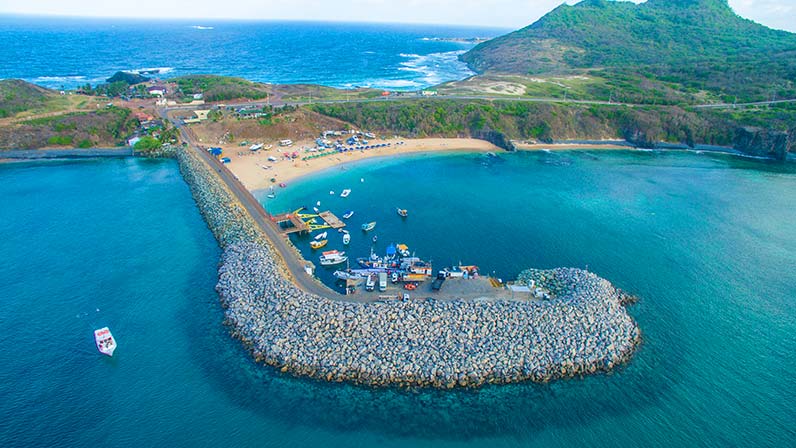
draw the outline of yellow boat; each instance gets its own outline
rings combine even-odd
[[[312,249],[318,249],[323,247],[327,245],[328,241],[329,240],[324,239],[324,240],[310,242],[310,245]]]

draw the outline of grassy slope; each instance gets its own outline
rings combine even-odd
[[[739,129],[745,124],[763,124],[768,128],[779,131],[792,130],[796,124],[796,106],[782,106],[765,110],[762,115],[758,110],[719,111],[690,109],[674,106],[645,106],[629,107],[614,105],[551,104],[508,101],[458,101],[439,98],[420,101],[398,101],[350,104],[321,104],[310,106],[315,111],[353,124],[361,128],[387,132],[396,132],[409,136],[470,136],[489,131],[497,131],[512,139],[534,139],[542,141],[581,139],[625,139],[641,146],[651,146],[659,142],[734,146]],[[759,155],[775,155],[766,153],[767,149],[762,149]]]
[[[796,97],[796,34],[773,30],[737,16],[723,0],[651,0],[640,5],[602,0],[586,0],[574,6],[562,5],[530,26],[479,45],[461,57],[479,72],[535,75],[589,74],[611,80],[622,79],[621,83],[611,86],[618,96],[641,98],[645,95],[659,98],[674,97],[664,91],[673,87],[682,93],[682,100],[706,92],[726,100],[764,100],[774,95]]]

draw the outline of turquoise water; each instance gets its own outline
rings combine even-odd
[[[767,446],[792,446],[796,440],[794,312],[796,245],[796,169],[705,154],[579,153],[501,155],[501,161],[488,162],[481,156],[421,156],[398,161],[369,161],[290,185],[269,208],[321,201],[336,211],[353,208],[356,226],[369,217],[378,221],[379,243],[403,239],[425,257],[473,262],[508,278],[526,266],[585,266],[643,298],[631,311],[644,332],[644,343],[630,365],[614,373],[544,385],[527,384],[452,392],[377,390],[291,378],[254,364],[226,332],[214,288],[219,250],[201,219],[173,162],[116,160],[0,165],[0,258],[0,446],[366,446]],[[120,344],[112,360],[95,353],[91,330],[109,324]],[[346,203],[327,194],[347,186],[354,190]],[[398,204],[412,213],[404,224],[394,213]]]

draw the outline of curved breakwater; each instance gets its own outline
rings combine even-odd
[[[178,150],[180,169],[190,187],[199,208],[224,251],[219,269],[218,291],[232,334],[244,342],[256,360],[290,373],[331,381],[347,381],[375,386],[398,385],[448,388],[533,380],[538,382],[608,370],[629,359],[640,339],[639,328],[623,307],[629,297],[595,274],[580,269],[525,270],[516,281],[527,285],[531,280],[552,293],[551,300],[437,300],[429,299],[366,303],[357,303],[333,300],[302,291],[291,280],[282,258],[215,172],[191,148]]]

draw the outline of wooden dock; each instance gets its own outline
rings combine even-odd
[[[346,224],[333,214],[329,211],[326,211],[319,213],[320,218],[331,228],[336,229],[342,228],[346,226]]]
[[[278,215],[274,215],[270,218],[278,224],[280,230],[283,234],[287,234],[309,232],[309,225],[295,213],[286,213]]]
[[[287,235],[295,233],[310,233],[314,231],[330,228],[335,229],[343,228],[347,225],[328,210],[317,214],[313,214],[301,213],[303,209],[299,209],[291,213],[285,213],[271,216],[272,220],[277,223],[282,233]],[[323,222],[322,224],[318,223],[316,218],[320,218]]]

